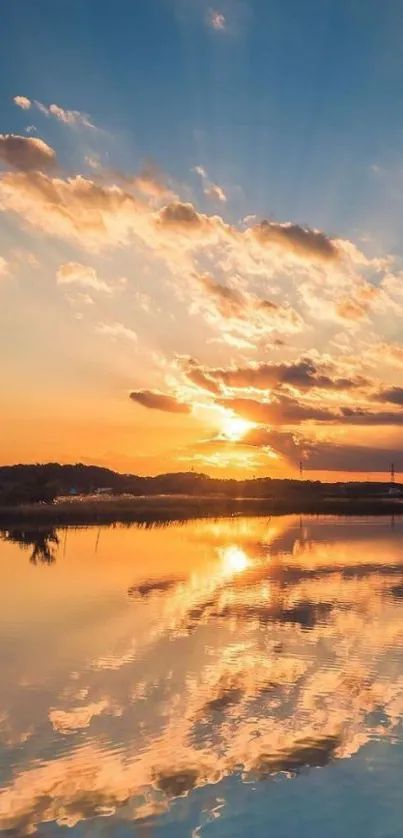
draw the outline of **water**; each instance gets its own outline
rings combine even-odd
[[[51,532],[9,532],[0,542],[0,830],[16,835],[123,836],[174,838],[264,836],[310,838],[393,838],[402,835],[403,593],[403,521],[287,519],[247,519],[194,522],[182,526],[144,529],[122,527]]]

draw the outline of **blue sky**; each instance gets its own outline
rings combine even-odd
[[[382,204],[384,187],[375,177],[370,165],[397,166],[403,138],[403,84],[401,78],[401,30],[403,10],[399,2],[370,0],[313,1],[227,0],[217,5],[226,19],[226,31],[216,31],[206,23],[212,5],[202,0],[150,0],[138,2],[28,2],[20,1],[3,10],[0,68],[3,119],[17,131],[23,128],[25,114],[15,112],[11,98],[22,88],[27,96],[46,102],[63,101],[67,107],[90,112],[96,122],[114,134],[113,163],[134,168],[138,160],[149,158],[176,177],[185,180],[191,167],[201,161],[214,178],[235,190],[230,215],[253,213],[319,226],[334,234],[363,235],[379,221],[378,204]],[[385,246],[399,247],[400,224],[396,219],[385,232]],[[51,142],[59,126],[47,125],[47,135]]]

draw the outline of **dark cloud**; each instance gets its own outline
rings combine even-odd
[[[395,412],[389,411],[373,412],[364,408],[344,407],[340,408],[320,407],[317,403],[311,404],[300,402],[290,397],[277,395],[268,402],[263,402],[248,398],[225,398],[217,399],[217,403],[226,408],[231,409],[243,418],[262,424],[275,425],[296,425],[309,421],[321,423],[354,425],[361,426],[398,426],[403,424],[403,412]]]
[[[400,406],[403,406],[403,387],[397,386],[393,386],[389,388],[382,390],[373,397],[375,401],[383,403],[388,403]]]
[[[292,399],[274,399],[268,403],[246,398],[223,398],[217,400],[217,403],[226,408],[231,409],[243,418],[262,424],[278,425],[289,424],[298,424],[305,421],[334,422],[340,417],[332,410],[318,406],[303,405]]]
[[[293,251],[299,255],[310,259],[315,258],[323,260],[333,260],[337,259],[339,254],[337,248],[330,238],[320,231],[304,228],[299,225],[290,223],[280,223],[267,221],[263,221],[252,229],[255,236],[261,244],[274,244],[279,245],[287,250]]]
[[[315,388],[339,391],[356,389],[368,386],[370,382],[361,376],[344,377],[338,375],[334,366],[329,369],[329,364],[324,370],[310,358],[302,358],[295,362],[274,364],[275,363],[264,363],[227,369],[214,368],[210,369],[204,369],[193,362],[200,372],[211,380],[219,382],[231,388],[241,388],[252,387],[258,389],[272,389],[284,385],[288,385],[303,391]]]
[[[389,411],[377,412],[372,412],[365,409],[345,407],[341,409],[341,417],[336,415],[334,421],[339,422],[344,420],[348,424],[352,424],[366,426],[398,426],[403,424],[403,413]]]
[[[394,462],[397,470],[403,470],[403,451],[398,449],[385,449],[332,442],[308,441],[297,434],[273,430],[269,428],[260,427],[252,430],[241,440],[242,444],[260,447],[269,447],[286,458],[297,466],[300,460],[304,460],[304,469],[314,471],[373,472],[385,473],[389,471],[390,463]]]
[[[189,380],[198,387],[211,392],[214,394],[219,395],[221,391],[219,386],[209,374],[204,372],[197,362],[192,359],[188,359],[183,366],[184,372]]]
[[[153,391],[145,390],[135,391],[130,394],[131,399],[146,408],[159,410],[172,413],[187,414],[191,413],[191,406],[182,402],[178,401],[175,397]]]
[[[56,156],[55,151],[42,140],[38,138],[9,134],[5,135],[0,135],[0,163],[18,170],[23,171],[49,169],[54,168],[56,163]]]

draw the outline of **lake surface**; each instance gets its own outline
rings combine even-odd
[[[163,528],[107,527],[63,531],[3,533],[0,544],[0,833],[51,836],[137,836],[153,838],[209,838],[271,836],[275,838],[401,838],[403,817],[403,522],[387,519],[345,520],[287,517],[275,519],[210,520]]]

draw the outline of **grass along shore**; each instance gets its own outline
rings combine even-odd
[[[304,498],[237,498],[170,495],[152,496],[99,496],[62,498],[53,503],[30,504],[0,507],[0,527],[40,525],[47,526],[74,526],[98,524],[129,523],[145,524],[174,522],[199,518],[239,516],[302,514],[320,515],[357,516],[403,515],[403,501],[393,498],[346,498],[342,497]]]

